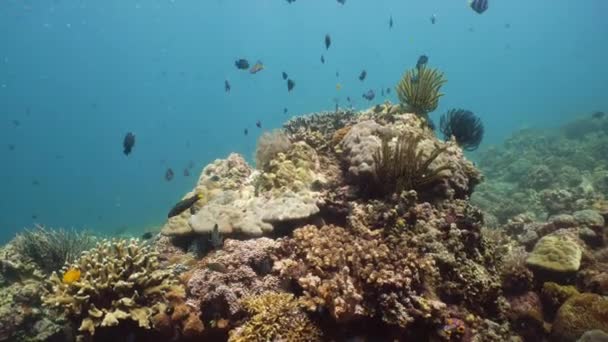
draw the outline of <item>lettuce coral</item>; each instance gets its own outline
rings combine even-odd
[[[73,268],[81,271],[81,278],[71,283],[64,283],[57,272],[53,272],[48,281],[50,289],[42,298],[45,305],[60,309],[69,317],[79,323],[79,331],[85,334],[93,335],[98,327],[117,326],[121,321],[129,319],[136,322],[141,328],[151,329],[151,318],[159,309],[160,305],[173,299],[186,297],[184,287],[180,285],[171,268],[164,268],[160,265],[157,253],[151,246],[132,240],[106,240],[101,242],[94,248],[85,252],[73,264],[64,266],[63,272]]]

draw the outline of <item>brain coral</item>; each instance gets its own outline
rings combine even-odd
[[[79,270],[81,275],[72,282],[64,280],[55,272],[50,276],[49,283],[51,290],[42,298],[45,304],[62,310],[71,318],[80,324],[79,331],[93,335],[98,327],[117,326],[121,321],[129,319],[135,321],[142,328],[151,329],[151,317],[157,310],[157,306],[175,298],[184,298],[185,290],[178,282],[171,269],[161,267],[157,253],[149,246],[132,239],[130,240],[101,241],[95,248],[85,252],[73,264],[65,266],[62,271]]]
[[[580,267],[582,253],[581,249],[573,239],[565,235],[552,234],[545,236],[538,241],[526,261],[527,265],[549,271],[556,272],[576,272]]]

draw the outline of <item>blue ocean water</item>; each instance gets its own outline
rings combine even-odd
[[[551,126],[585,113],[608,109],[608,26],[606,1],[490,0],[490,9],[480,16],[471,10],[465,1],[431,0],[347,0],[344,6],[332,0],[299,0],[290,4],[283,0],[177,0],[31,1],[5,0],[0,3],[0,147],[2,191],[0,198],[0,242],[6,241],[23,228],[38,223],[54,227],[87,228],[110,234],[123,229],[138,231],[162,225],[169,208],[193,187],[202,166],[233,151],[252,157],[257,137],[264,131],[277,127],[293,115],[333,109],[336,100],[345,107],[347,95],[361,109],[386,100],[397,101],[394,91],[387,97],[380,96],[380,88],[393,88],[407,68],[413,67],[421,54],[429,55],[429,65],[442,69],[448,80],[438,109],[430,116],[436,119],[450,107],[471,109],[484,120],[486,130],[485,145],[498,143],[516,129],[526,126]],[[234,68],[236,58],[263,61],[266,69],[254,75]],[[122,154],[122,139],[129,130],[137,135],[134,151],[128,157]],[[285,71],[297,84],[289,94],[280,74]],[[370,104],[360,96],[371,88],[377,96]],[[176,176],[170,183],[163,178],[169,166]],[[189,177],[182,175],[191,160],[195,165]],[[324,35],[331,34],[332,46],[325,50]],[[369,74],[363,83],[356,78],[363,69]],[[224,80],[231,82],[231,93],[224,92]],[[388,25],[391,15],[395,25],[390,31]],[[438,20],[433,25],[430,20],[433,13]],[[254,125],[260,119],[262,130]],[[327,63],[319,62],[322,53]]]

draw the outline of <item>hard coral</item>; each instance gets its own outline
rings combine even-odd
[[[312,323],[301,309],[297,301],[292,294],[284,293],[265,292],[261,294],[245,298],[241,301],[251,316],[241,327],[231,331],[228,341],[232,342],[281,341],[290,341],[315,342],[321,340],[321,331]]]
[[[540,269],[552,272],[560,272],[564,273],[577,271],[579,269],[582,255],[582,250],[574,240],[565,235],[556,235],[554,234],[545,236],[538,241],[526,261],[527,265]]]
[[[71,283],[65,283],[55,271],[49,279],[50,292],[42,298],[47,306],[58,308],[79,324],[79,331],[85,334],[93,335],[98,327],[117,326],[121,321],[129,319],[136,322],[141,328],[151,329],[151,317],[159,310],[159,306],[173,298],[183,298],[185,294],[184,288],[177,281],[171,269],[160,267],[157,252],[151,246],[132,240],[101,241],[95,248],[85,252],[73,263],[64,267],[63,272],[73,269],[81,270],[81,278]]]
[[[553,324],[551,333],[554,340],[560,342],[574,342],[586,331],[596,329],[608,331],[608,299],[596,294],[584,293],[583,294],[575,295],[569,298],[559,309],[555,320]]]
[[[316,113],[309,115],[296,117],[286,122],[283,126],[291,141],[296,142],[301,141],[306,143],[319,152],[325,152],[329,151],[331,147],[331,143],[335,133],[342,128],[353,124],[357,118],[352,111],[339,110],[334,112],[328,112]]]
[[[278,260],[274,268],[283,278],[295,280],[304,291],[302,301],[309,310],[321,308],[328,309],[331,316],[339,322],[344,322],[360,317],[369,317],[378,316],[388,323],[404,327],[417,319],[429,319],[438,313],[444,305],[432,298],[424,298],[424,278],[432,268],[432,261],[392,240],[384,239],[376,233],[368,230],[357,233],[335,226],[325,226],[319,229],[313,226],[307,226],[293,231],[293,238],[284,240],[277,253]]]

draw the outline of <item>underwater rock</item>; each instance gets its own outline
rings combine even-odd
[[[552,327],[551,334],[555,341],[564,342],[574,342],[583,335],[586,331],[597,329],[605,332],[608,331],[608,299],[596,294],[587,293],[571,296],[559,309]]]
[[[582,255],[582,251],[578,244],[571,238],[565,235],[554,235],[543,236],[536,244],[526,261],[528,266],[554,272],[562,273],[575,272],[579,270]]]
[[[584,333],[576,342],[608,342],[608,333],[605,332],[597,329],[593,330],[590,330]]]
[[[586,226],[590,228],[594,227],[598,227],[600,228],[604,226],[604,218],[596,210],[583,210],[574,212],[573,215],[574,219],[580,224]]]

